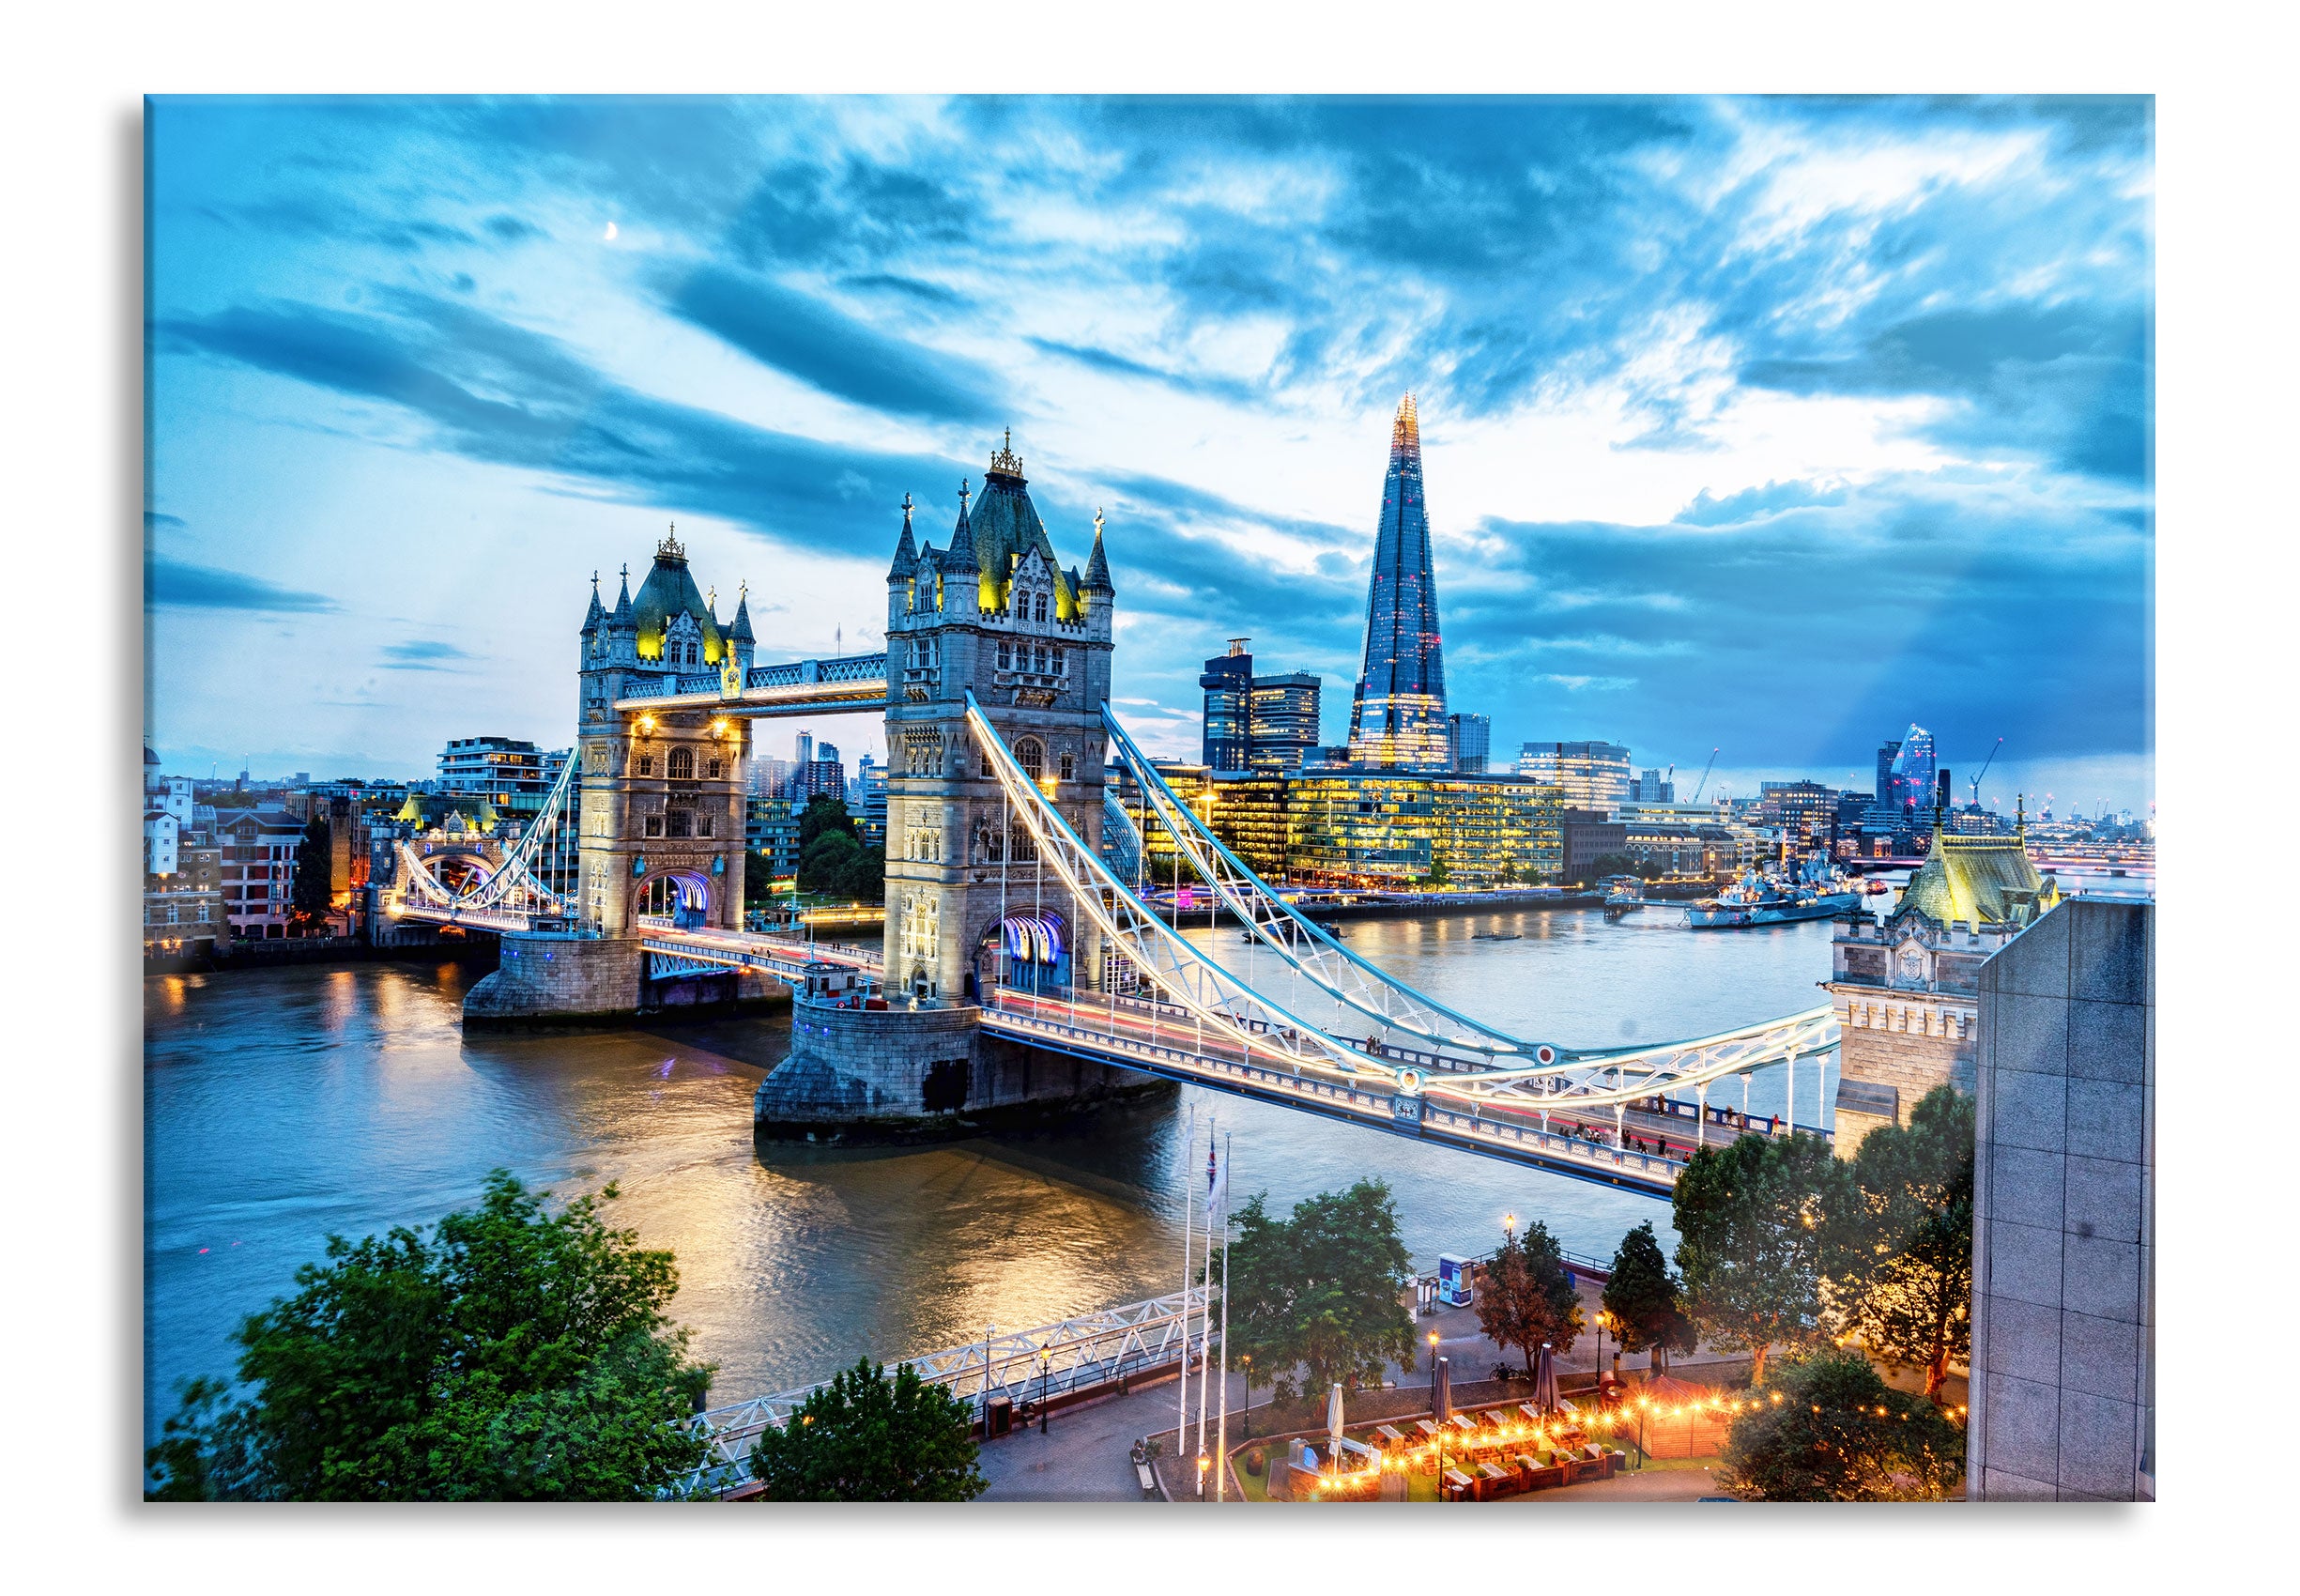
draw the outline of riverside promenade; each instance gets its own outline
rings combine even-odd
[[[1136,1438],[1152,1435],[1163,1443],[1158,1469],[1170,1496],[1180,1501],[1195,1496],[1198,1388],[1193,1376],[1184,1444],[1175,1446],[1176,1381],[1169,1379],[1052,1414],[1048,1435],[1035,1425],[982,1444],[978,1466],[989,1483],[981,1500],[1143,1500],[1142,1490],[1128,1453]],[[1429,1381],[1428,1334],[1437,1331],[1437,1354],[1452,1358],[1457,1385],[1488,1379],[1498,1363],[1522,1364],[1519,1353],[1498,1349],[1481,1332],[1474,1309],[1449,1309],[1415,1321],[1422,1344],[1410,1373],[1392,1363],[1384,1373],[1401,1394],[1419,1396]],[[1692,1500],[1719,1494],[1705,1469],[1679,1467],[1633,1473],[1527,1496],[1526,1501],[1589,1499]],[[1267,1386],[1257,1386],[1250,1419],[1245,1411],[1246,1381],[1234,1369],[1228,1377],[1232,1450],[1272,1427]],[[1702,1349],[1672,1360],[1672,1372],[1697,1382],[1740,1375],[1748,1358]],[[1596,1338],[1586,1328],[1572,1351],[1558,1360],[1560,1374],[1591,1374],[1596,1367]],[[1585,1318],[1594,1324],[1602,1285],[1585,1279],[1579,1286]],[[1209,1388],[1205,1427],[1207,1450],[1213,1450],[1217,1407]],[[1624,1373],[1642,1373],[1647,1360],[1641,1354],[1624,1359]],[[1613,1346],[1609,1338],[1604,1358],[1610,1367]]]

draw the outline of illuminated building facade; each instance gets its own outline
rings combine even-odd
[[[1441,643],[1429,528],[1423,496],[1422,463],[1416,406],[1409,392],[1396,411],[1370,592],[1363,665],[1353,701],[1349,743],[1352,762],[1368,768],[1439,772],[1449,769],[1447,715]]]
[[[1520,775],[1561,788],[1569,804],[1588,808],[1608,808],[1629,798],[1631,790],[1631,751],[1627,746],[1594,741],[1572,742],[1528,742],[1522,744],[1517,769]]]
[[[1491,740],[1491,722],[1487,715],[1456,712],[1448,715],[1449,768],[1458,775],[1483,775],[1487,772]]]
[[[1390,775],[1361,772],[1307,775],[1287,785],[1289,876],[1296,882],[1391,887],[1435,885],[1480,887],[1537,883],[1555,878],[1563,865],[1560,796],[1553,786],[1511,776]]]
[[[1839,795],[1834,790],[1808,780],[1790,782],[1761,782],[1760,816],[1766,824],[1779,827],[1794,844],[1830,847],[1835,838]]]
[[[1913,808],[1922,811],[1931,804],[1936,785],[1937,762],[1933,735],[1912,723],[1896,749],[1890,763],[1880,797],[1891,817],[1897,821]]]
[[[1320,738],[1323,679],[1316,674],[1297,671],[1276,675],[1260,675],[1253,677],[1247,769],[1261,775],[1292,775],[1314,759]]]

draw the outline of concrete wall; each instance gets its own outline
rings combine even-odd
[[[967,1135],[1051,1118],[1112,1100],[1173,1091],[1173,1085],[1139,1072],[1075,1059],[981,1035],[974,1006],[876,1010],[843,1009],[804,1003],[793,1005],[791,1052],[761,1083],[755,1096],[755,1133],[770,1139],[814,1138],[858,1141],[912,1141]]]
[[[1968,1490],[1970,1499],[2154,1500],[2154,905],[2078,899],[2064,901],[1983,967],[1979,1022],[1972,1370]]]
[[[501,936],[498,967],[466,994],[464,1020],[468,1026],[509,1025],[557,1020],[606,1020],[636,1014],[639,1008],[645,956],[636,938],[592,938],[571,935],[529,933]]]

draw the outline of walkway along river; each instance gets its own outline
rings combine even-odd
[[[185,1378],[232,1370],[232,1328],[291,1286],[295,1267],[320,1256],[326,1235],[425,1223],[475,1198],[482,1174],[497,1164],[566,1195],[619,1181],[614,1219],[678,1254],[682,1284],[672,1310],[719,1368],[713,1399],[723,1402],[819,1380],[866,1352],[887,1358],[1158,1294],[1178,1283],[1181,1132],[1191,1104],[1234,1132],[1237,1192],[1268,1191],[1276,1207],[1370,1173],[1390,1182],[1417,1263],[1493,1245],[1504,1212],[1543,1220],[1571,1250],[1609,1256],[1623,1231],[1648,1219],[1673,1246],[1665,1203],[1195,1090],[1062,1131],[918,1149],[753,1148],[750,1096],[789,1043],[784,1017],[572,1036],[465,1036],[458,1022],[466,977],[453,966],[367,964],[150,977],[146,984],[146,1430],[154,1436]],[[1810,1006],[1829,968],[1827,922],[1717,936],[1688,935],[1666,909],[1607,925],[1594,909],[1356,922],[1350,946],[1443,1000],[1537,1036],[1579,1046],[1693,1036]],[[1797,1121],[1812,1125],[1834,1084],[1799,1069]],[[1781,1111],[1781,1074],[1756,1082],[1753,1110]]]

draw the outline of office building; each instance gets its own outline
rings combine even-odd
[[[1289,877],[1296,882],[1357,886],[1481,888],[1539,883],[1555,879],[1562,865],[1560,803],[1555,787],[1517,777],[1423,775],[1357,771],[1307,775],[1287,783]]]
[[[866,754],[859,759],[857,778],[853,786],[858,798],[851,806],[860,820],[863,842],[866,849],[882,850],[885,843],[888,791],[886,768],[871,755]]]
[[[1936,787],[1937,765],[1933,735],[1923,728],[1911,724],[1889,763],[1881,799],[1890,818],[1897,824],[1915,812],[1921,816],[1930,808]]]
[[[1242,771],[1250,768],[1252,673],[1252,657],[1248,649],[1250,638],[1233,637],[1224,655],[1206,660],[1199,683],[1204,692],[1202,760],[1209,770]]]
[[[1568,806],[1596,809],[1610,808],[1630,797],[1631,751],[1628,747],[1604,742],[1586,741],[1578,742],[1528,742],[1522,744],[1517,774],[1561,789]]]
[[[1248,768],[1262,775],[1291,775],[1316,757],[1321,730],[1323,678],[1313,673],[1296,671],[1253,678]]]
[[[1450,769],[1457,775],[1484,775],[1487,771],[1490,749],[1491,722],[1487,715],[1466,713],[1455,713],[1448,714],[1449,761]]]
[[[795,885],[800,854],[799,838],[804,803],[783,796],[747,797],[744,807],[746,852],[765,857],[770,890],[791,890]]]
[[[550,754],[530,742],[494,736],[452,740],[437,758],[437,791],[485,800],[500,811],[536,810],[546,794],[565,756],[564,750]]]
[[[1416,406],[1409,392],[1396,411],[1370,592],[1362,670],[1354,694],[1349,738],[1351,761],[1365,768],[1434,772],[1448,769],[1446,706],[1441,643],[1430,535],[1423,495],[1422,463]]]
[[[1831,848],[1836,837],[1839,793],[1809,779],[1790,782],[1765,781],[1761,783],[1759,813],[1764,823],[1778,828],[1794,846]]]
[[[1628,798],[1633,803],[1654,804],[1675,803],[1674,781],[1664,777],[1660,769],[1645,769],[1640,775],[1631,781]]]
[[[1293,775],[1315,753],[1320,736],[1322,678],[1307,672],[1255,675],[1249,637],[1234,637],[1225,654],[1207,660],[1199,683],[1204,694],[1201,760],[1209,771]]]

